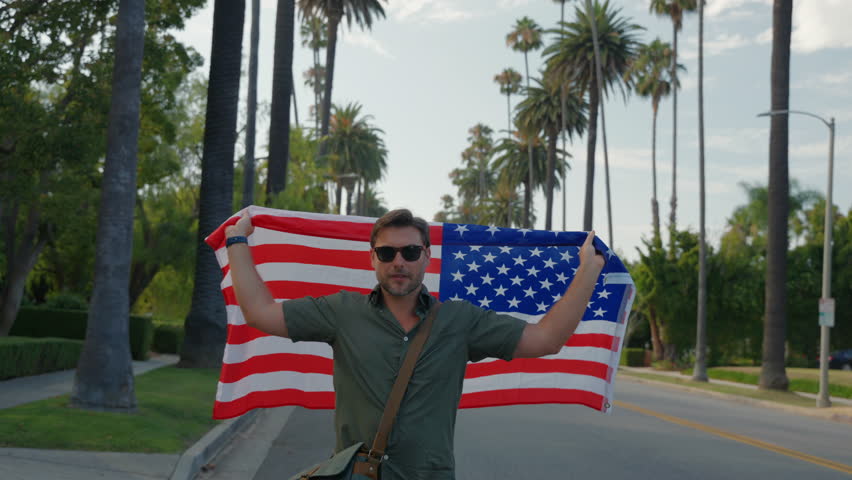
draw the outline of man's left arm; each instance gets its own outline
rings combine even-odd
[[[533,358],[558,353],[573,333],[581,320],[605,262],[604,257],[595,250],[592,243],[594,239],[594,231],[591,231],[579,251],[580,265],[569,287],[563,297],[555,303],[546,315],[536,324],[528,324],[524,330],[513,355],[514,358]]]

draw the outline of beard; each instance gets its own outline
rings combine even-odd
[[[389,272],[383,275],[376,274],[380,285],[384,291],[393,296],[399,297],[403,297],[420,290],[425,272],[425,267],[424,270],[412,272],[404,270],[398,270]],[[404,282],[394,275],[405,275]]]

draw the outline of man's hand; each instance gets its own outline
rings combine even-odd
[[[587,238],[581,247],[579,253],[581,269],[585,270],[586,273],[597,279],[605,263],[605,259],[603,255],[597,252],[593,244],[593,241],[595,237],[595,231],[591,230],[588,235]]]
[[[225,227],[225,234],[226,238],[237,236],[243,236],[247,237],[253,233],[255,227],[252,225],[251,218],[246,210],[236,224]]]

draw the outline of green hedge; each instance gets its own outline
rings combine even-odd
[[[55,371],[75,368],[83,347],[83,341],[58,338],[0,337],[0,380],[24,376],[35,375]]]
[[[47,337],[54,337],[78,340],[84,340],[85,336],[88,317],[88,312],[79,310],[52,309],[36,307],[22,307],[11,330],[10,335],[14,336],[42,338]],[[129,328],[131,353],[134,360],[147,360],[153,339],[153,324],[150,318],[131,315]]]
[[[155,323],[154,328],[154,336],[152,348],[155,352],[163,353],[178,354],[183,343],[184,335],[184,327],[181,325]]]
[[[624,348],[620,360],[620,365],[635,367],[645,367],[645,350],[642,348]]]

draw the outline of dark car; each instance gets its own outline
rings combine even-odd
[[[829,368],[833,369],[852,370],[852,349],[846,349],[833,352],[829,355]]]

